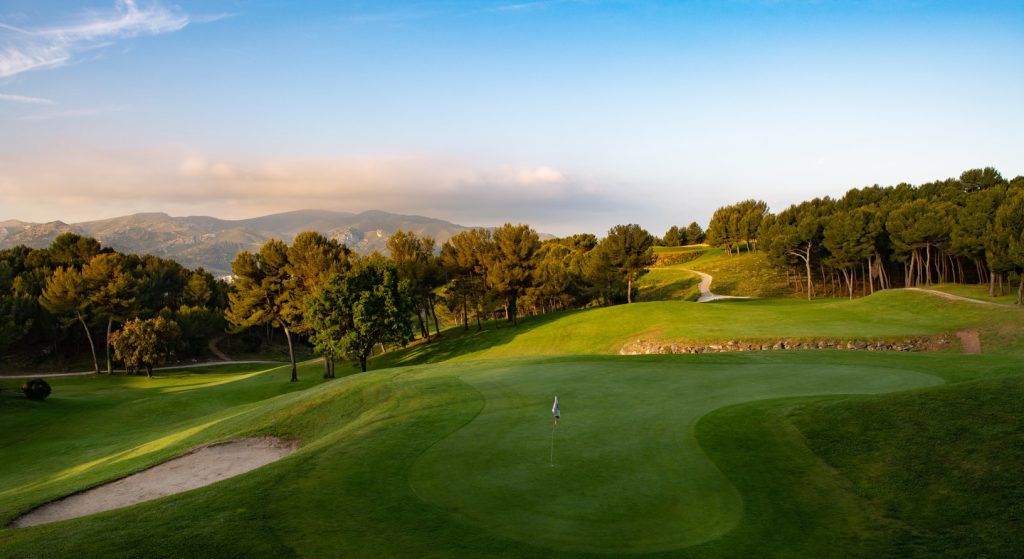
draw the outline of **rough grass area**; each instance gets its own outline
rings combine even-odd
[[[769,263],[764,252],[746,252],[729,256],[721,249],[708,249],[700,258],[686,264],[685,267],[712,275],[714,279],[711,288],[716,294],[764,298],[769,297],[790,297],[795,295],[794,291],[787,281],[785,273]]]

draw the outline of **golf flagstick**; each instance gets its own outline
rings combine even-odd
[[[553,459],[554,443],[554,439],[555,429],[558,423],[560,415],[560,411],[558,399],[556,395],[554,402],[552,410],[553,418],[551,440],[550,460],[550,464],[553,468],[554,464]]]

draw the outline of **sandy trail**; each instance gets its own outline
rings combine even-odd
[[[241,474],[283,458],[296,450],[297,442],[266,437],[243,439],[199,448],[186,455],[166,462],[119,480],[41,506],[14,521],[11,527],[25,527],[60,521],[124,507],[201,487]]]
[[[156,371],[211,367],[215,366],[237,364],[274,364],[287,365],[287,362],[256,360],[240,360],[238,361],[231,360],[227,361],[215,361],[169,366],[155,367],[153,371]],[[106,374],[106,372],[97,373],[93,371],[85,371],[81,372],[59,372],[15,373],[0,373],[0,378],[8,378],[12,379],[27,378],[42,378],[57,377],[80,376],[99,374]],[[124,370],[115,369],[115,374],[124,372]]]
[[[967,302],[984,305],[1006,308],[1020,308],[1015,305],[987,301],[960,296],[936,290],[912,287],[904,289],[914,291],[923,292],[951,300]]]
[[[701,279],[698,288],[700,292],[700,295],[697,301],[700,303],[726,299],[749,299],[749,297],[736,296],[718,295],[711,292],[710,288],[713,278],[711,275],[698,271],[686,269],[685,271],[698,275]]]

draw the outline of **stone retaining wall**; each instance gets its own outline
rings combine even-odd
[[[835,339],[803,340],[785,339],[773,341],[756,341],[734,340],[722,342],[694,343],[675,342],[662,340],[638,340],[626,343],[619,351],[620,355],[687,354],[772,350],[832,349],[841,350],[884,351],[909,352],[939,351],[952,347],[954,335],[942,335],[906,338],[898,340],[839,340]]]

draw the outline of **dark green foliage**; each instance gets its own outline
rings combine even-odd
[[[1016,272],[1019,277],[1019,284],[1017,292],[1017,305],[1022,304],[1024,297],[1024,189],[1016,189],[1009,192],[1006,199],[999,208],[990,229],[989,256],[997,263],[998,269],[1008,270]]]
[[[183,356],[195,357],[201,353],[209,340],[223,334],[226,327],[223,312],[218,309],[213,309],[202,306],[192,306],[184,305],[171,314],[172,318],[178,325],[181,331],[181,352]]]
[[[699,244],[705,242],[706,238],[705,232],[697,222],[690,222],[692,223],[686,227],[685,234],[686,241],[690,244]]]
[[[362,370],[366,372],[366,362],[377,344],[394,344],[403,345],[413,338],[409,319],[415,307],[407,282],[400,279],[397,267],[392,263],[380,258],[367,258],[358,262],[346,274],[335,274],[308,299],[306,309],[308,319],[316,332],[313,339],[318,351],[329,357],[348,356],[359,362]]]
[[[678,226],[673,225],[669,228],[661,239],[660,246],[674,247],[686,244],[686,235],[685,230],[681,230]]]
[[[412,232],[405,232],[400,230],[395,232],[387,242],[392,261],[397,265],[401,279],[407,281],[418,307],[416,314],[422,337],[430,341],[429,322],[432,317],[436,333],[440,335],[440,328],[434,307],[436,301],[435,290],[445,283],[444,268],[440,257],[434,255],[434,239],[429,237],[419,237]]]
[[[633,286],[636,279],[648,271],[649,266],[654,263],[653,240],[651,234],[637,224],[618,225],[609,230],[608,236],[601,242],[602,248],[606,262],[619,272],[626,282],[627,303],[633,303]]]
[[[487,281],[490,287],[504,298],[507,317],[513,324],[517,324],[518,300],[532,284],[534,269],[536,265],[534,257],[540,247],[539,235],[527,225],[522,224],[514,225],[507,223],[493,231],[493,250],[488,254],[487,269]]]
[[[23,383],[21,387],[22,391],[28,399],[38,401],[45,400],[51,393],[51,387],[45,380],[37,378],[29,380]]]
[[[174,349],[181,333],[176,322],[160,316],[152,319],[135,319],[127,321],[122,329],[112,335],[111,340],[117,359],[124,363],[128,373],[134,373],[142,369],[146,370],[147,376],[151,377],[154,366],[161,364],[174,355]]]
[[[708,227],[707,239],[710,244],[724,247],[731,254],[734,249],[738,253],[742,244],[747,250],[751,250],[752,242],[755,246],[763,220],[768,213],[768,206],[764,201],[750,199],[731,205],[719,208],[714,214]]]
[[[440,256],[443,269],[449,281],[446,291],[446,301],[450,309],[461,311],[461,320],[464,330],[468,328],[470,309],[475,313],[478,330],[482,328],[481,317],[486,296],[487,287],[486,278],[489,255],[493,250],[493,243],[490,233],[482,228],[461,232],[450,239],[442,247]]]
[[[224,316],[237,332],[255,326],[273,325],[284,331],[288,345],[291,365],[291,381],[297,383],[298,379],[292,340],[291,329],[301,324],[303,307],[298,293],[292,288],[288,268],[288,247],[283,241],[272,239],[264,244],[257,253],[239,252],[232,264],[232,270],[236,277],[229,295],[229,306]]]
[[[773,261],[779,264],[792,266],[802,263],[806,279],[806,295],[808,299],[812,298],[814,293],[812,274],[813,269],[822,257],[824,251],[822,247],[826,218],[834,207],[834,202],[828,198],[814,200],[791,206],[776,216],[763,222],[760,235],[763,243]]]

